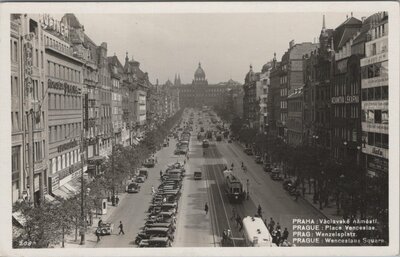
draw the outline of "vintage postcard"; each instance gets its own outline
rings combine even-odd
[[[79,2],[75,3],[0,3],[1,62],[0,67],[2,89],[1,100],[1,165],[4,177],[1,181],[1,226],[0,256],[179,256],[380,255],[398,255],[399,246],[399,4],[394,2],[250,2],[197,2],[96,3]]]

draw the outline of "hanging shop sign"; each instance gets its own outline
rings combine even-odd
[[[33,87],[32,86],[32,69],[33,47],[31,42],[30,42],[32,38],[32,34],[28,34],[25,38],[24,49],[24,95],[26,100],[25,101],[25,106],[27,110],[31,109],[31,99]]]
[[[54,81],[50,79],[48,79],[48,88],[50,88],[64,91],[64,95],[69,94],[76,95],[80,95],[81,93],[81,88],[78,87],[74,85],[72,85],[66,82]]]

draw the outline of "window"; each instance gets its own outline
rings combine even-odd
[[[382,123],[382,114],[381,110],[375,110],[375,117],[374,115],[375,119],[375,123],[380,123],[378,124]]]
[[[34,66],[39,67],[39,52],[37,48],[35,51],[35,63],[36,65]]]
[[[388,98],[388,86],[383,86],[382,89],[382,100],[387,100]]]
[[[41,62],[40,60],[41,64],[41,67],[43,70],[44,66],[44,60],[43,51],[41,51]]]
[[[20,171],[21,169],[21,156],[20,151],[21,147],[19,146],[16,146],[12,147],[12,173],[16,173]]]
[[[368,100],[373,100],[374,98],[374,88],[368,88]]]
[[[388,134],[382,134],[382,148],[387,149],[388,149]]]
[[[18,62],[18,50],[17,41],[14,41],[13,44],[14,48],[13,46],[13,56],[12,54],[13,58],[13,61]]]

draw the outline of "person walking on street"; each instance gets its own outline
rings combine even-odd
[[[209,207],[208,209],[208,205],[209,204],[205,203],[205,207],[204,208],[206,215],[208,214],[208,211]]]
[[[99,229],[96,229],[95,233],[97,238],[97,243],[101,240],[100,236],[100,232]]]
[[[259,217],[262,217],[262,209],[259,203],[257,213]]]
[[[151,189],[152,195],[156,194],[155,193],[155,189],[153,185]]]
[[[125,234],[123,230],[123,225],[121,220],[118,228],[120,229],[119,232],[119,236],[122,232],[123,236]]]
[[[236,216],[236,211],[235,207],[233,207],[232,212],[232,218],[231,216],[230,220],[235,220]]]
[[[238,227],[239,226],[241,222],[241,218],[240,215],[237,215],[236,218],[236,227]]]
[[[281,226],[278,221],[276,225],[276,230],[280,230],[281,228]]]
[[[98,227],[101,227],[102,223],[102,219],[100,217],[100,220],[98,222]]]
[[[119,197],[117,195],[115,201],[116,199],[116,204],[118,207],[119,201]]]
[[[162,170],[160,170],[160,178],[162,178],[163,172],[162,174]]]
[[[289,233],[286,227],[283,232],[282,238],[284,241],[288,239]]]

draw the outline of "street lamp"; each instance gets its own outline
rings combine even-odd
[[[359,167],[360,163],[360,154],[361,146],[358,145],[357,148],[357,164]]]
[[[247,196],[246,194],[247,201],[249,198],[249,185],[250,187],[249,179],[247,179]]]

